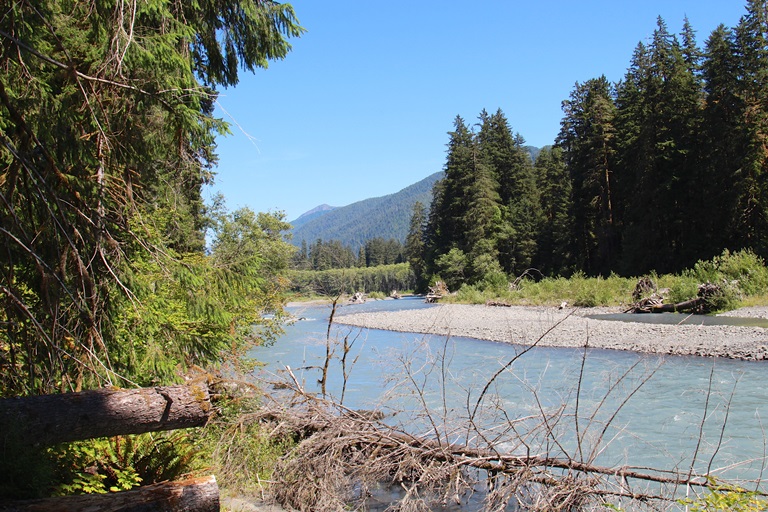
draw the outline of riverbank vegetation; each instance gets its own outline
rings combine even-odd
[[[637,301],[633,294],[640,278],[636,277],[621,277],[615,274],[604,277],[589,277],[580,272],[568,277],[542,277],[539,272],[530,269],[512,283],[505,281],[461,286],[454,294],[445,296],[443,300],[449,302],[481,304],[491,301],[514,305],[540,305],[557,306],[565,302],[570,306],[583,307],[608,306],[627,306]],[[679,273],[658,275],[654,273],[645,276],[654,286],[648,293],[661,290],[670,303],[680,303],[696,296],[700,283],[716,283],[722,292],[715,305],[717,310],[728,310],[751,305],[768,303],[768,270],[764,261],[752,252],[747,250],[732,253],[726,250],[720,255],[709,260],[697,262],[694,266]]]

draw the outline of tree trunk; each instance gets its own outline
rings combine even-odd
[[[5,512],[15,511],[24,512],[103,512],[111,511],[120,512],[218,512],[220,508],[218,487],[214,475],[174,482],[164,482],[117,493],[81,495],[12,502],[0,503],[0,511]]]
[[[29,443],[48,445],[77,440],[202,426],[206,423],[212,410],[208,389],[205,385],[197,385],[131,389],[102,389],[83,392],[0,399],[0,430]]]

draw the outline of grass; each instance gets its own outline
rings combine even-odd
[[[522,279],[516,287],[502,288],[495,287],[483,288],[477,285],[463,285],[455,295],[442,299],[446,302],[477,304],[495,301],[516,305],[539,305],[554,306],[566,302],[571,306],[587,307],[604,306],[627,306],[633,303],[632,293],[640,277],[622,277],[614,275],[607,277],[588,277],[582,274],[577,274],[568,278],[545,278],[540,280]],[[720,310],[729,310],[747,306],[768,305],[768,270],[763,260],[750,251],[726,252],[710,260],[700,261],[693,267],[677,274],[655,275],[648,276],[656,283],[657,289],[668,289],[667,302],[678,303],[696,297],[699,284],[709,282],[719,284],[725,292],[718,304]]]

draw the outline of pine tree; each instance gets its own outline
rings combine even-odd
[[[571,180],[564,162],[562,147],[544,147],[539,154],[535,165],[543,219],[537,242],[537,254],[533,265],[544,274],[550,276],[570,275],[575,267],[575,253],[572,239],[573,227]]]
[[[426,290],[427,283],[425,281],[425,249],[426,209],[421,202],[416,201],[413,207],[409,228],[404,248],[405,256],[416,278],[416,287],[417,291],[422,291]]]
[[[511,128],[501,109],[491,116],[484,110],[480,116],[480,129],[477,137],[480,154],[491,170],[498,185],[501,221],[498,225],[496,237],[500,264],[506,273],[518,274],[531,266],[536,250],[536,241],[541,220],[541,213],[533,165],[528,152],[524,147],[526,141],[518,134],[513,136]]]
[[[611,83],[604,76],[577,84],[569,99],[563,103],[564,117],[558,143],[572,184],[573,212],[573,238],[577,267],[590,275],[607,275],[615,267],[619,252],[619,238],[614,179],[615,157],[615,121],[616,111]]]

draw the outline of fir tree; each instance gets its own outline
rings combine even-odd
[[[604,76],[577,85],[568,100],[563,103],[564,117],[558,143],[563,151],[563,158],[571,179],[573,204],[573,240],[578,268],[591,275],[607,275],[615,267],[619,252],[619,239],[614,177],[615,159],[615,124],[616,109],[613,98],[613,88]]]

